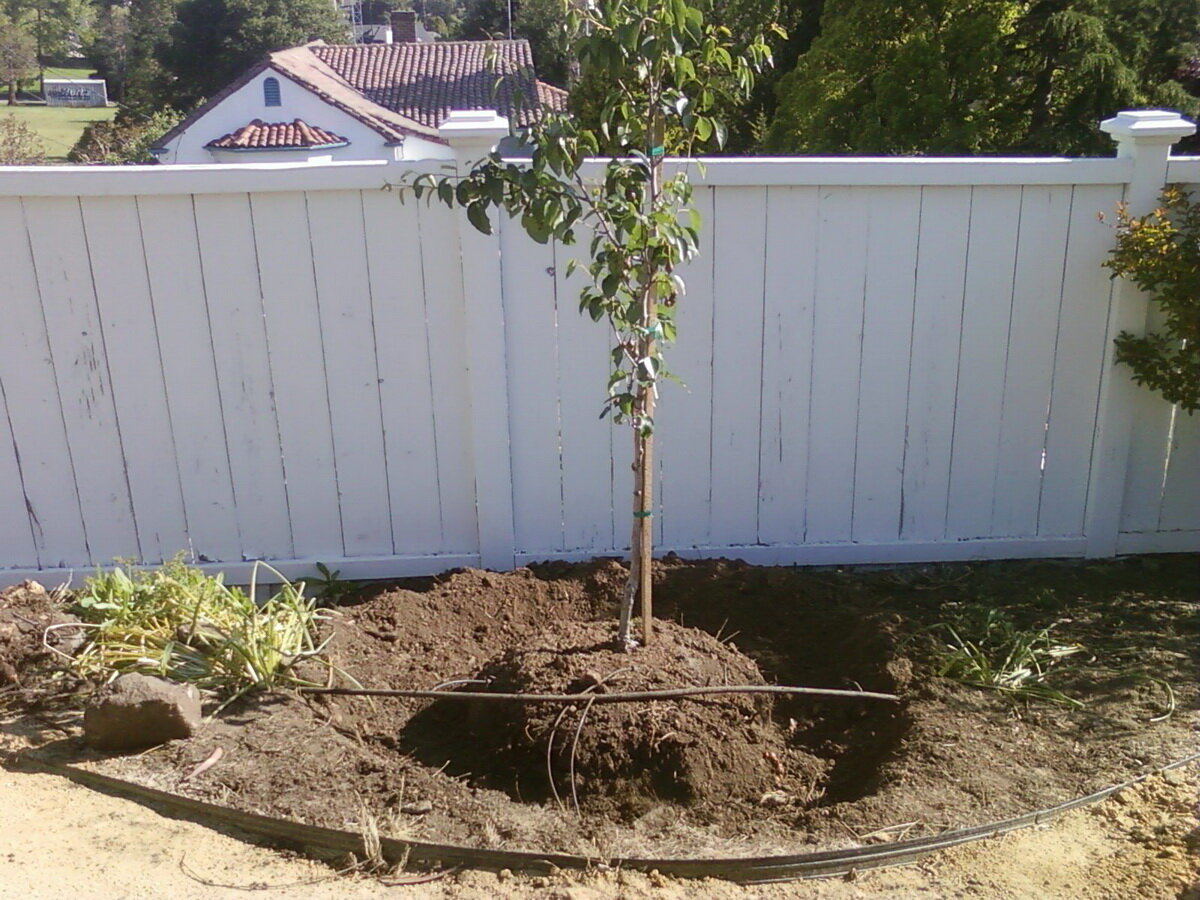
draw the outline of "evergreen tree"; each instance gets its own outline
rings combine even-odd
[[[1111,143],[1096,130],[1096,122],[1123,108],[1154,105],[1196,114],[1198,102],[1182,86],[1178,74],[1189,47],[1200,35],[1200,0],[930,0],[903,4],[885,0],[831,0],[825,5],[820,35],[779,85],[779,105],[766,143],[775,152],[882,154],[907,153],[1108,153]]]
[[[348,28],[340,13],[329,0],[185,0],[178,6],[178,21],[171,30],[171,41],[159,58],[174,80],[170,96],[174,105],[184,108],[219,91],[270,52],[319,39],[342,44],[349,40]]]

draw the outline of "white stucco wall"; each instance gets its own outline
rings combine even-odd
[[[407,137],[402,146],[389,146],[381,135],[322,99],[286,76],[271,69],[266,69],[245,85],[219,102],[167,145],[166,152],[157,154],[158,162],[166,164],[183,164],[327,161],[332,160],[453,158],[449,147],[413,136]],[[210,151],[206,144],[257,119],[267,123],[290,122],[297,118],[347,139],[348,146],[336,149],[318,148],[308,151]],[[274,76],[279,82],[281,105],[267,107],[264,102],[263,80]]]

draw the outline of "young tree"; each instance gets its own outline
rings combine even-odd
[[[588,242],[587,282],[580,294],[580,309],[597,322],[606,321],[614,336],[611,372],[603,412],[632,427],[635,477],[632,508],[631,566],[616,638],[624,649],[633,646],[630,630],[634,601],[640,594],[643,642],[651,639],[651,588],[654,424],[658,382],[664,375],[662,347],[675,339],[675,309],[685,290],[677,266],[697,254],[700,217],[690,205],[692,190],[686,165],[665,166],[664,143],[669,132],[682,150],[724,142],[725,128],[713,115],[720,87],[731,84],[744,96],[752,89],[755,73],[770,64],[770,53],[761,35],[744,42],[744,54],[731,52],[732,32],[708,19],[711,0],[596,0],[585,7],[569,4],[565,19],[585,77],[592,74],[613,87],[601,111],[598,128],[587,128],[573,118],[547,114],[524,138],[532,151],[529,162],[506,161],[496,152],[456,178],[418,177],[413,186],[418,195],[431,193],[447,204],[462,206],[474,227],[490,234],[489,210],[494,206],[517,219],[533,239],[574,244],[583,229]],[[602,152],[609,158],[592,172],[584,161]]]
[[[34,75],[37,70],[36,43],[32,35],[24,27],[0,11],[0,79],[7,85],[8,105],[12,106],[17,104],[17,95],[19,82]]]

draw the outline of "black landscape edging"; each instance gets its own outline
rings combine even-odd
[[[936,851],[1040,824],[1064,812],[1095,804],[1152,776],[1197,762],[1200,752],[1165,765],[1130,780],[1066,802],[1009,819],[899,843],[801,854],[757,857],[689,859],[606,858],[526,851],[491,850],[380,837],[382,855],[391,864],[403,861],[425,867],[464,866],[491,870],[509,869],[544,875],[558,869],[587,869],[602,865],[687,878],[718,878],[746,884],[754,884],[841,875],[860,870],[908,863]],[[167,814],[181,819],[191,814],[293,846],[336,852],[364,853],[362,834],[300,823],[237,810],[140,785],[73,766],[22,754],[4,764],[8,767],[55,774],[91,788],[164,809]]]

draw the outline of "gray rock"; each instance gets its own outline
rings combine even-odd
[[[194,686],[177,684],[153,677],[139,674],[125,674],[95,693],[85,709],[84,724],[84,737],[87,744],[97,750],[114,751],[136,750],[158,745],[170,740],[190,737],[198,730],[202,718],[200,695]]]

